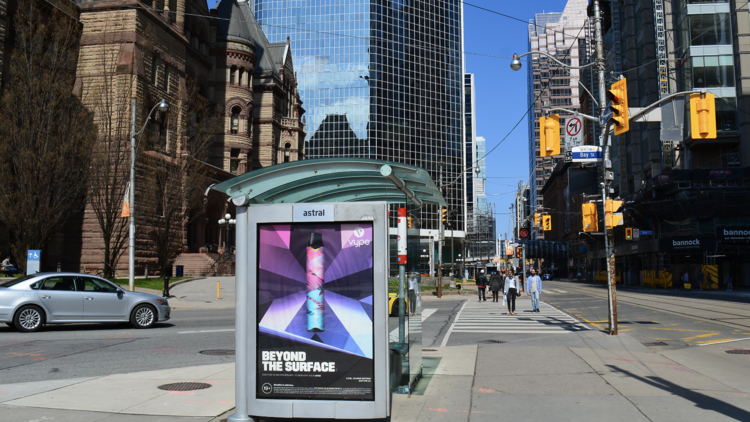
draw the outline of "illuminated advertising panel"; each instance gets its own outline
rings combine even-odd
[[[348,400],[374,401],[374,349],[373,297],[374,291],[373,264],[373,226],[372,222],[336,223],[258,224],[257,264],[257,290],[256,397],[266,399]]]

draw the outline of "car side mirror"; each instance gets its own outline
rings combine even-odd
[[[125,291],[121,288],[117,288],[116,292],[119,294],[125,293],[123,292]]]

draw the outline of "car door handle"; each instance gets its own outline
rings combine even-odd
[[[41,296],[42,299],[47,299],[51,298],[51,296]]]
[[[85,297],[86,300],[93,300],[93,297]]]

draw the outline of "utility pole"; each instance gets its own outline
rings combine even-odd
[[[442,250],[444,235],[444,227],[442,223],[442,217],[440,214],[438,218],[439,228],[438,253],[438,276],[437,295],[438,299],[442,297]],[[446,192],[443,192],[442,171],[442,163],[440,166],[439,179],[441,192],[444,196]],[[442,214],[442,211],[439,212]]]
[[[612,247],[614,241],[613,230],[607,230],[606,223],[603,228],[605,237],[605,259],[607,259],[609,324],[609,335],[618,335],[617,324],[617,317],[614,272],[615,274],[615,259]],[[598,72],[600,116],[604,115],[607,106],[606,101],[606,97],[605,64],[603,54],[603,43],[601,31],[601,18],[599,0],[593,0],[595,20],[596,56]],[[609,187],[609,181],[611,173],[609,170],[611,166],[609,145],[609,125],[605,123],[600,142],[603,151],[602,174],[602,180],[601,184],[603,205],[606,203]]]

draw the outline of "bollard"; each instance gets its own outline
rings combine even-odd
[[[217,299],[221,299],[220,294],[220,281],[217,281]]]
[[[148,264],[145,264],[144,275],[147,280],[148,278],[149,273],[148,270]]]
[[[165,276],[164,279],[164,286],[163,297],[168,298],[169,296],[169,282],[170,278],[169,276]]]

